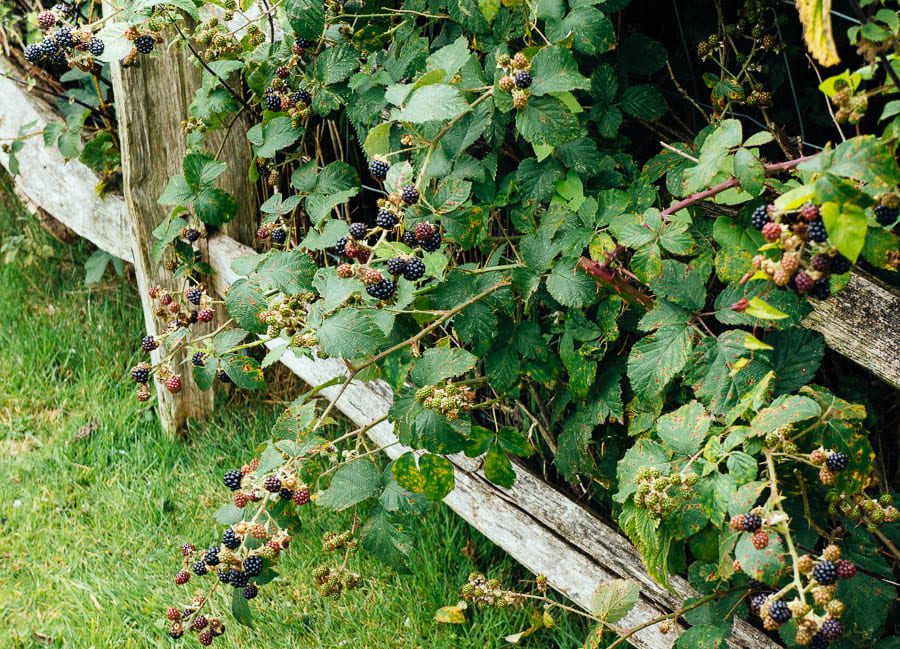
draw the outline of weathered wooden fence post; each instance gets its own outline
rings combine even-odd
[[[189,116],[189,106],[195,91],[200,84],[201,74],[188,51],[179,44],[169,48],[159,47],[153,56],[142,56],[139,66],[125,67],[117,63],[112,66],[112,78],[121,147],[125,198],[130,216],[134,265],[143,307],[147,333],[154,335],[164,329],[165,323],[153,314],[154,307],[147,288],[157,285],[170,290],[177,290],[172,274],[151,260],[152,232],[166,217],[168,210],[157,202],[170,177],[182,173],[182,161],[186,148],[181,122]],[[246,240],[255,229],[255,200],[248,196],[246,173],[251,154],[246,138],[246,126],[240,121],[234,125],[220,156],[229,162],[228,169],[217,181],[218,186],[238,197],[239,209],[236,219],[221,229],[238,240]],[[188,419],[204,417],[213,409],[213,391],[199,391],[191,378],[190,363],[180,351],[171,360],[173,367],[182,368],[183,390],[173,395],[161,386],[157,386],[159,415],[163,427],[170,435],[183,429]],[[169,352],[164,343],[153,355],[154,362]],[[210,138],[210,147],[219,146],[223,133]],[[200,241],[200,249],[205,253],[205,242]]]

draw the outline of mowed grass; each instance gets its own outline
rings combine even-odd
[[[152,410],[136,402],[127,373],[138,357],[136,350],[143,331],[139,303],[132,283],[111,277],[98,287],[85,288],[82,265],[90,251],[85,243],[61,246],[36,229],[35,242],[53,252],[52,258],[35,265],[0,265],[0,647],[143,648],[169,646],[162,617],[166,606],[187,600],[201,581],[195,577],[186,587],[175,587],[171,578],[179,566],[181,543],[211,544],[221,531],[211,514],[229,495],[219,481],[223,470],[249,458],[279,412],[278,396],[236,394],[223,399],[212,419],[192,425],[187,441],[171,441],[161,433]],[[240,627],[225,614],[227,632],[214,646],[236,648],[484,648],[508,646],[502,637],[528,627],[528,611],[468,611],[465,625],[445,626],[432,621],[436,608],[458,601],[458,589],[472,570],[485,572],[515,587],[526,587],[530,575],[442,505],[415,527],[411,575],[399,575],[364,553],[354,557],[350,565],[366,579],[363,587],[336,600],[320,599],[312,584],[310,570],[335,558],[321,551],[322,532],[347,527],[350,514],[336,515],[310,507],[278,569],[281,575],[250,604],[256,618],[253,630]],[[559,627],[530,637],[524,644],[531,647],[579,647],[588,628],[579,620],[557,615]],[[24,231],[21,211],[9,197],[9,178],[0,178],[0,239],[5,242]],[[185,639],[185,646],[198,646],[194,639]]]

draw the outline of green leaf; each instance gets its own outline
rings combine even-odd
[[[443,456],[431,454],[425,454],[419,457],[419,470],[423,478],[422,493],[430,499],[436,501],[441,500],[451,492],[455,485],[455,477],[453,464]]]
[[[856,205],[845,203],[839,205],[833,202],[827,202],[821,206],[821,216],[826,228],[829,240],[833,243],[840,253],[855,263],[864,246],[867,229],[867,223],[864,210]]]
[[[257,284],[246,279],[242,278],[235,281],[229,288],[229,292],[225,299],[227,309],[229,313],[242,328],[253,333],[264,333],[267,327],[257,319],[258,313],[267,306],[265,295]]]
[[[675,645],[675,649],[724,649],[727,647],[726,632],[718,626],[707,624],[702,625],[693,626],[680,635]]]
[[[824,356],[824,340],[821,334],[812,330],[800,328],[793,328],[788,330],[771,332],[766,339],[774,348],[770,358],[776,373],[775,396],[794,392],[814,378]]]
[[[710,428],[711,418],[702,405],[698,401],[693,401],[672,412],[662,416],[657,422],[657,435],[675,451],[686,456],[693,455],[702,445]]]
[[[170,178],[166,186],[157,201],[161,205],[183,205],[191,202],[195,195],[195,191],[187,182],[183,176],[179,175]]]
[[[319,40],[324,30],[324,4],[316,0],[286,0],[284,7],[290,25],[296,36],[312,40]]]
[[[577,261],[572,260],[557,263],[546,280],[547,290],[561,305],[581,308],[593,303],[597,296],[597,285],[594,279],[577,267]]]
[[[392,126],[392,122],[383,122],[369,130],[362,148],[370,158],[379,155],[384,155],[390,152],[391,145],[390,142],[390,135]]]
[[[86,285],[92,285],[98,283],[103,277],[109,264],[114,258],[110,253],[97,248],[85,262],[85,278],[84,280]]]
[[[433,347],[426,350],[421,358],[416,361],[410,376],[415,383],[420,386],[434,385],[446,379],[455,377],[466,373],[472,369],[478,361],[478,357],[463,349],[457,348]]]
[[[215,511],[214,516],[215,521],[222,525],[232,525],[240,522],[243,518],[243,510],[232,504],[228,504],[220,507]]]
[[[265,386],[265,382],[264,375],[259,363],[255,358],[239,354],[230,354],[220,358],[220,365],[229,377],[239,388],[246,389],[259,389]]]
[[[735,175],[741,187],[750,194],[757,197],[763,190],[765,186],[765,169],[762,163],[752,152],[745,148],[740,148],[735,152],[734,165]]]
[[[230,221],[236,216],[238,207],[235,198],[227,192],[215,187],[205,187],[194,197],[193,207],[197,217],[207,225],[221,225]]]
[[[820,65],[827,67],[837,64],[840,60],[836,45],[833,36],[831,12],[831,0],[797,0],[796,4],[803,27],[803,34],[807,47],[812,55]]]
[[[211,157],[203,154],[192,153],[185,156],[182,162],[182,166],[185,180],[192,188],[197,189],[211,185],[227,168],[227,163],[223,161],[218,161]]]
[[[785,566],[785,550],[783,542],[780,536],[773,532],[767,532],[770,541],[764,550],[758,550],[753,546],[751,534],[741,534],[735,549],[735,560],[741,564],[741,570],[751,578],[769,585],[775,585]]]
[[[661,393],[669,383],[684,367],[692,348],[692,333],[688,327],[674,326],[665,326],[638,341],[633,347],[629,357],[627,374],[635,392],[642,397],[652,397]]]
[[[386,342],[385,336],[372,317],[361,311],[351,308],[340,311],[334,315],[324,320],[317,333],[319,343],[323,351],[330,356],[351,360],[357,359],[377,352]]]
[[[252,627],[252,614],[247,599],[244,598],[242,589],[234,588],[232,592],[231,613],[235,620],[240,624],[244,626]]]
[[[393,113],[392,117],[397,121],[408,122],[416,124],[434,121],[449,121],[469,110],[469,106],[456,87],[444,84],[434,84],[421,87],[415,90],[405,103],[402,109]]]
[[[667,111],[667,106],[663,95],[655,86],[648,84],[642,84],[629,87],[622,94],[619,100],[618,105],[625,113],[637,119],[652,121],[661,118]]]
[[[424,487],[424,479],[418,469],[415,453],[407,452],[395,459],[392,465],[392,474],[397,483],[405,489],[413,493],[419,494],[423,493]]]
[[[381,507],[376,509],[360,530],[360,540],[362,548],[386,564],[401,572],[409,572],[406,563],[412,543],[411,537],[392,521],[390,516]]]
[[[511,463],[506,453],[501,450],[497,445],[493,445],[485,456],[483,468],[486,477],[492,482],[506,488],[511,488],[515,481],[516,476]]]
[[[581,134],[581,128],[577,119],[560,100],[552,96],[532,97],[524,110],[517,111],[516,120],[516,127],[521,136],[533,144],[556,146],[575,139]]]
[[[819,405],[812,399],[807,397],[794,395],[777,398],[770,406],[760,410],[751,422],[751,428],[756,435],[762,436],[783,427],[819,416],[821,412]]]
[[[464,610],[459,606],[453,605],[455,606],[445,606],[438,609],[435,613],[434,620],[439,623],[444,624],[464,624],[466,621]],[[499,8],[499,0],[497,0],[497,5]]]
[[[664,46],[658,42],[639,33],[632,33],[623,41],[618,46],[619,65],[628,73],[638,75],[649,75],[660,69],[665,65],[668,55]]]
[[[532,87],[533,96],[539,96],[553,92],[563,92],[579,89],[584,90],[590,88],[590,80],[579,72],[577,64],[571,51],[557,46],[549,46],[541,49],[532,60],[531,69],[534,80]]]
[[[273,158],[277,152],[294,144],[303,133],[303,129],[293,126],[290,116],[278,116],[270,120],[265,124],[256,124],[247,133],[247,137],[253,146],[256,155],[262,158]]]
[[[552,20],[547,22],[547,36],[555,42],[560,42],[571,36],[573,45],[576,51],[586,54],[593,55],[600,54],[610,49],[615,40],[614,28],[609,18],[593,6],[578,6],[562,20]]]
[[[336,471],[328,488],[318,494],[316,502],[321,506],[339,511],[346,509],[376,495],[381,485],[378,468],[371,462],[361,458],[343,466]]]
[[[624,618],[636,604],[640,595],[640,586],[636,581],[628,579],[616,579],[600,584],[594,591],[591,601],[591,613],[606,624],[614,624]]]

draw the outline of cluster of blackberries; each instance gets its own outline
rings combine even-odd
[[[834,483],[836,474],[846,469],[849,465],[849,456],[843,452],[835,451],[828,451],[821,447],[812,451],[809,455],[809,459],[812,464],[820,467],[819,476],[821,482],[826,485],[830,485]]]
[[[273,112],[283,111],[288,113],[294,123],[298,123],[313,116],[312,105],[312,96],[308,89],[300,88],[293,90],[285,83],[284,78],[288,74],[284,74],[273,79],[272,84],[265,89],[262,101],[266,109]]]
[[[423,261],[417,257],[398,257],[387,260],[387,270],[394,276],[401,276],[410,281],[416,281],[424,275],[426,269]]]
[[[895,193],[888,193],[880,197],[880,201],[873,211],[876,221],[881,225],[885,227],[890,227],[895,224],[900,213],[900,196]]]
[[[511,57],[505,54],[497,58],[497,67],[502,71],[498,81],[499,90],[512,93],[513,105],[517,109],[526,107],[530,93],[529,89],[533,81],[530,71],[532,65],[524,53],[520,52]]]
[[[423,222],[415,225],[412,230],[406,230],[402,237],[402,242],[412,248],[420,248],[427,252],[432,252],[437,250],[441,246],[442,238],[439,229],[427,222]]]
[[[848,272],[853,264],[829,244],[827,231],[817,205],[808,202],[798,210],[779,212],[773,204],[758,206],[751,215],[751,224],[762,232],[763,236],[769,244],[780,244],[781,258],[776,260],[759,253],[753,259],[753,268],[763,273],[777,285],[789,287],[802,294],[807,294],[817,299],[827,299],[831,293],[831,276]]]
[[[101,56],[106,48],[103,41],[95,36],[88,30],[79,30],[70,22],[74,17],[73,6],[61,3],[48,10],[41,11],[37,18],[38,25],[45,33],[43,40],[39,43],[27,45],[23,51],[23,56],[28,63],[56,66],[68,65],[90,72],[94,70],[96,63],[95,58]]]

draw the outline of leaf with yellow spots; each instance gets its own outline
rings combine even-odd
[[[804,39],[810,52],[817,62],[826,67],[838,64],[840,60],[834,40],[831,19],[831,0],[797,0],[797,6],[800,18],[804,28]]]

